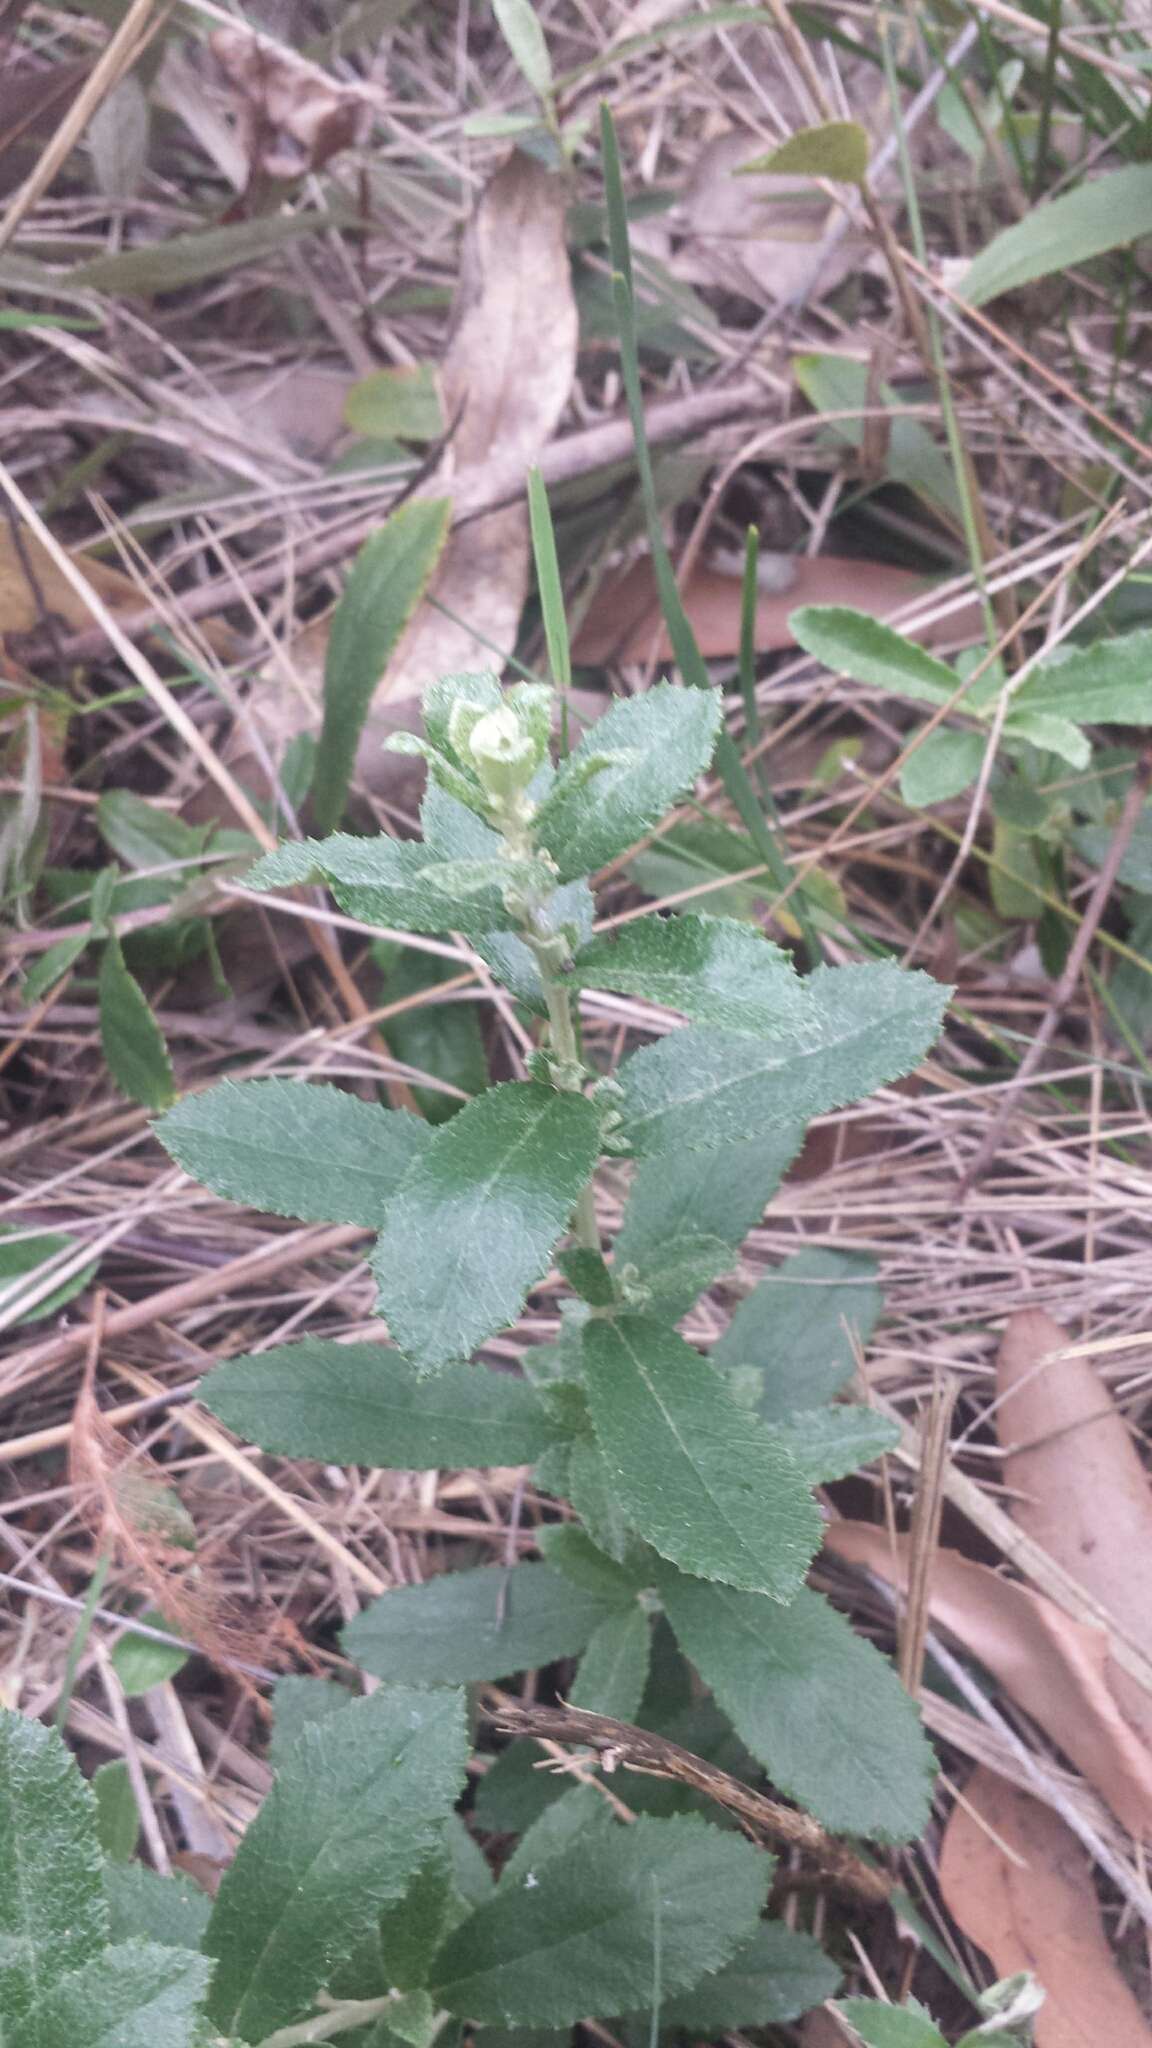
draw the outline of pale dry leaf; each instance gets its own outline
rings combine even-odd
[[[793,174],[736,175],[743,166],[772,146],[756,132],[732,129],[709,143],[698,159],[670,224],[681,239],[668,258],[669,268],[680,280],[728,289],[765,306],[803,299],[817,283],[826,292],[851,274],[877,265],[868,237],[853,231],[834,242],[843,218],[841,206],[832,202],[816,181]]]
[[[494,463],[517,491],[556,429],[568,399],[575,368],[578,327],[566,242],[566,188],[561,178],[521,151],[512,155],[487,185],[465,237],[453,329],[441,374],[445,418],[453,424],[444,466],[425,488],[434,496],[454,470]],[[443,553],[431,589],[389,666],[382,694],[392,701],[418,695],[439,675],[494,665],[493,649],[511,649],[527,592],[530,560],[528,513],[522,502],[456,526]],[[379,771],[380,742],[373,714],[360,753],[360,772],[369,778]]]
[[[250,32],[239,29],[217,29],[209,39],[211,50],[234,94],[238,129],[244,146],[250,178],[258,174],[277,180],[293,180],[322,169],[335,155],[355,142],[366,104],[361,92],[341,87],[320,68],[279,46],[275,48]]]
[[[884,619],[929,592],[931,586],[924,578],[897,566],[834,556],[767,558],[776,566],[775,588],[761,588],[756,610],[756,647],[763,653],[796,645],[788,622],[792,611],[806,604],[848,604]],[[576,636],[573,655],[578,663],[594,666],[613,661],[669,660],[673,651],[665,627],[661,626],[659,600],[651,557],[645,555],[601,584]],[[680,594],[703,656],[716,658],[735,654],[739,650],[742,601],[741,578],[701,564],[692,569]],[[981,610],[973,603],[918,637],[927,642],[981,637]]]
[[[1033,2025],[1037,2048],[1152,2048],[1152,2030],[1115,1965],[1097,1904],[1091,1861],[1065,1822],[1051,1808],[979,1766],[965,1785],[966,1808],[957,1804],[945,1830],[938,1873],[945,1904],[965,1935],[989,1956],[997,1979],[1026,1969],[1035,1973],[1047,1995]],[[1022,1859],[1018,1864],[998,1844]]]
[[[1124,1421],[1089,1358],[1051,1358],[1070,1343],[1067,1334],[1043,1311],[1022,1311],[1010,1319],[997,1359],[999,1399],[995,1415],[1014,1520],[1110,1611],[1130,1636],[1141,1642],[1152,1642],[1152,1571],[1132,1568],[1135,1560],[1152,1560],[1152,1488]],[[1121,1707],[1152,1753],[1152,1699],[1130,1675],[1113,1666],[1110,1682]]]
[[[14,532],[10,521],[0,518],[0,641],[9,642],[14,653],[19,653],[18,641],[11,637],[40,632],[49,613],[63,631],[79,631],[91,626],[90,613],[39,540],[24,527]],[[90,555],[78,553],[74,557],[89,583],[112,611],[130,613],[139,609],[142,594],[136,584],[122,571]]]
[[[1138,1839],[1152,1831],[1152,1756],[1130,1727],[1110,1686],[1110,1663],[1103,1634],[1074,1621],[1048,1599],[942,1546],[933,1561],[930,1597],[931,1623],[948,1631],[986,1668],[1015,1702],[1041,1726]],[[904,1591],[907,1583],[908,1543],[877,1526],[844,1519],[825,1530],[825,1543],[837,1556],[868,1569]]]

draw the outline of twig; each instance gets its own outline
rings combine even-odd
[[[1035,1072],[1062,1015],[1074,995],[1087,954],[1110,899],[1120,865],[1126,853],[1152,781],[1152,746],[1147,746],[1141,756],[1128,791],[1114,837],[1091,894],[1079,928],[1045,1014],[1010,1084],[1005,1089],[997,1114],[961,1184],[961,1200],[965,1200],[996,1156],[1015,1100]]]
[[[815,1862],[832,1885],[869,1905],[883,1905],[890,1897],[893,1880],[829,1836],[814,1819],[754,1791],[714,1765],[658,1735],[617,1720],[571,1708],[502,1706],[485,1710],[486,1716],[502,1732],[583,1745],[599,1752],[605,1770],[621,1767],[671,1779],[689,1787],[733,1814],[752,1838],[799,1850]]]

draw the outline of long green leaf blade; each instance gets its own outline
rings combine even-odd
[[[807,606],[792,612],[788,622],[798,644],[832,671],[842,673],[863,684],[935,706],[946,703],[959,689],[960,680],[949,666],[878,619],[845,606]]]
[[[162,1110],[172,1102],[176,1091],[165,1041],[140,986],[127,967],[118,937],[112,934],[104,944],[98,983],[101,1044],[113,1079],[124,1094],[150,1110]]]
[[[599,1152],[599,1119],[594,1105],[582,1097],[530,1082],[504,1084],[487,1091],[436,1132],[422,1155],[415,1160],[389,1207],[372,1262],[380,1287],[380,1308],[400,1349],[427,1371],[469,1355],[486,1337],[516,1320],[529,1288],[540,1279],[592,1172]]]
[[[820,1517],[801,1475],[788,1454],[739,1407],[709,1363],[673,1332],[637,1316],[623,1316],[613,1322],[590,1322],[584,1334],[583,1351],[586,1382],[593,1423],[619,1499],[637,1532],[681,1569],[784,1600],[794,1597],[819,1539]]]
[[[1152,165],[1144,163],[1109,172],[1037,208],[993,239],[971,264],[957,288],[970,305],[980,306],[1002,293],[1069,268],[1120,247],[1152,232]]]

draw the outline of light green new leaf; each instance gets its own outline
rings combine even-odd
[[[621,1143],[640,1155],[700,1149],[757,1136],[844,1105],[913,1070],[937,1037],[951,990],[918,971],[906,972],[889,963],[867,963],[817,971],[804,982],[805,1008],[797,1025],[759,1036],[686,1027],[635,1053],[619,1068]]]
[[[639,1535],[683,1570],[787,1600],[795,1595],[819,1538],[819,1515],[800,1472],[786,1452],[739,1407],[709,1363],[674,1332],[638,1316],[623,1316],[612,1322],[591,1322],[584,1331],[583,1347],[588,1398],[597,1437],[621,1505]]]
[[[918,2009],[894,2006],[878,2000],[851,1998],[837,2003],[834,2009],[851,2027],[865,2048],[946,2048],[944,2037],[926,2015]]]
[[[669,2000],[660,2010],[661,2031],[686,2032],[697,2041],[710,2040],[733,2029],[784,2025],[820,2005],[835,1992],[843,1974],[812,1937],[773,1921],[760,1923],[751,1941],[714,1975],[704,1979],[694,1990]]]
[[[710,763],[721,723],[721,692],[660,683],[639,696],[618,701],[587,732],[559,770],[553,788],[540,807],[536,825],[538,844],[556,860],[561,881],[595,872],[642,837],[688,791]]]
[[[789,626],[799,646],[834,672],[845,674],[858,682],[937,707],[955,695],[961,681],[949,666],[875,617],[844,606],[807,606],[790,613]]]
[[[530,1384],[479,1365],[451,1364],[434,1377],[420,1376],[400,1353],[380,1343],[345,1344],[307,1339],[262,1353],[237,1357],[218,1367],[201,1385],[201,1400],[234,1433],[280,1455],[332,1463],[399,1469],[517,1465],[534,1461],[557,1433]]]
[[[1004,292],[1043,277],[1058,273],[1152,233],[1152,164],[1143,163],[1112,171],[1038,207],[1032,207],[1024,218],[996,236],[975,259],[956,288],[969,305],[980,306]]]
[[[39,2014],[40,2048],[197,2048],[204,2037],[201,2017],[212,1965],[201,1955],[142,1941],[130,1941],[109,1948],[57,1983],[49,1993]]]
[[[840,1391],[856,1369],[855,1342],[866,1345],[884,1304],[874,1260],[858,1253],[812,1248],[793,1255],[764,1277],[739,1306],[711,1354],[714,1366],[759,1368],[764,1387],[756,1406],[763,1419],[775,1422],[797,1409],[808,1410]]]
[[[644,1696],[650,1660],[651,1622],[637,1604],[603,1620],[590,1639],[567,1697],[573,1707],[632,1723]]]
[[[934,1763],[916,1708],[887,1661],[822,1598],[804,1587],[786,1609],[758,1595],[676,1574],[661,1573],[660,1587],[667,1614],[680,1644],[742,1740],[781,1790],[810,1809],[829,1830],[888,1840],[905,1840],[920,1834],[929,1816]]]
[[[417,1366],[430,1370],[467,1356],[488,1336],[516,1320],[529,1288],[541,1278],[599,1153],[599,1117],[591,1101],[530,1081],[504,1084],[486,1091],[437,1131],[395,1192],[371,1262],[380,1287],[379,1306],[398,1345]]]
[[[409,365],[395,365],[372,372],[357,381],[346,394],[343,408],[345,423],[356,433],[375,440],[406,439],[420,441],[434,440],[445,430],[436,369],[426,362]],[[393,520],[409,508],[400,508]]]
[[[96,1799],[59,1736],[46,1726],[5,1708],[0,1711],[0,2008],[5,2034],[22,2048],[49,2048],[40,2011],[56,1981],[98,1954],[108,1937],[108,1912],[103,1885],[103,1862],[96,1834]]]
[[[528,83],[540,98],[546,98],[551,93],[553,81],[552,65],[543,31],[531,0],[492,0],[492,7],[503,36],[516,63]]]
[[[341,909],[365,922],[399,930],[433,933],[455,930],[471,936],[508,928],[517,921],[504,905],[502,887],[485,878],[482,887],[461,890],[460,863],[437,858],[419,842],[336,833],[323,840],[289,841],[263,858],[243,878],[246,886],[259,890],[298,885],[318,878],[326,882]],[[476,862],[473,880],[483,864]]]
[[[798,1122],[750,1139],[740,1140],[702,1156],[693,1155],[680,1160],[666,1156],[636,1164],[615,1251],[616,1269],[634,1263],[643,1278],[664,1268],[666,1245],[675,1240],[704,1237],[719,1240],[735,1252],[759,1221],[803,1142],[803,1126]]]
[[[870,153],[869,135],[862,125],[853,121],[840,120],[822,123],[798,131],[776,149],[740,166],[737,175],[764,173],[811,176],[859,185],[867,175]]]
[[[417,499],[394,511],[364,545],[350,573],[332,619],[325,662],[322,728],[316,754],[312,793],[315,816],[321,832],[333,829],[342,813],[363,727],[373,696],[402,633],[425,590],[446,543],[452,509],[447,499]]]
[[[101,1849],[110,1862],[126,1864],[133,1858],[139,1832],[139,1813],[126,1762],[118,1758],[97,1767],[91,1781],[97,1804],[97,1834]]]
[[[788,1020],[799,1022],[806,1014],[804,987],[788,955],[747,924],[734,919],[688,914],[666,918],[652,917],[632,922],[618,933],[594,938],[578,955],[568,980],[574,988],[601,988],[631,994],[678,1011],[698,1021],[738,1031],[757,1032],[777,1030]]]
[[[253,2041],[306,2013],[315,1994],[376,1922],[382,1906],[402,1896],[416,1871],[427,1861],[464,1781],[467,1743],[461,1694],[423,1692],[408,1684],[385,1686],[332,1717],[306,1727],[284,1759],[272,1788],[224,1876],[205,1939],[205,1950],[217,1960],[209,2011],[217,2024]]]
[[[370,1604],[342,1633],[343,1646],[356,1663],[376,1677],[402,1676],[419,1685],[453,1685],[498,1678],[580,1653],[599,1624],[620,1609],[621,1601],[586,1591],[545,1564],[526,1563],[507,1569],[487,1566],[441,1575],[421,1585],[396,1588]]]
[[[137,1697],[175,1676],[187,1664],[189,1652],[129,1629],[120,1636],[111,1653],[111,1661],[126,1697]],[[150,1626],[177,1633],[163,1614],[149,1607],[137,1619]]]
[[[202,1889],[184,1876],[163,1877],[140,1863],[106,1866],[104,1881],[110,1916],[109,1938],[116,1944],[138,1939],[170,1948],[199,1951],[211,1912],[211,1901]]]
[[[1042,751],[1055,753],[1075,769],[1082,771],[1088,767],[1092,756],[1091,745],[1086,734],[1069,719],[1044,711],[1013,708],[1005,719],[1004,732],[1008,739],[1025,740]]]
[[[895,1447],[901,1436],[899,1424],[861,1405],[841,1403],[799,1412],[770,1427],[811,1485],[823,1484],[853,1473]]]
[[[567,2025],[590,2013],[625,2011],[649,2004],[655,1987],[661,1997],[689,1989],[752,1937],[771,1875],[772,1861],[749,1843],[694,1816],[664,1820],[642,1817],[629,1827],[578,1835],[567,1854],[544,1864],[534,1888],[501,1889],[448,1939],[432,1966],[436,2004],[477,2022],[514,2026]]]
[[[57,1233],[39,1233],[29,1236],[11,1235],[19,1226],[0,1226],[0,1312],[11,1313],[14,1303],[34,1285],[37,1273],[49,1260],[80,1249],[79,1241]],[[15,1323],[34,1321],[54,1313],[86,1288],[94,1277],[99,1261],[92,1261],[25,1310],[11,1315]]]
[[[226,1199],[300,1220],[376,1225],[415,1157],[427,1145],[431,1133],[418,1117],[361,1100],[330,1084],[267,1079],[238,1082],[225,1081],[201,1094],[184,1098],[154,1127],[162,1145],[185,1171]]]
[[[1090,725],[1115,723],[1146,727],[1152,724],[1152,630],[1144,629],[1086,646],[1060,649],[1033,670],[1012,698],[1012,716],[1037,712],[1060,716],[1076,724]]]
[[[945,801],[961,793],[973,783],[980,771],[988,744],[988,734],[967,730],[936,730],[923,740],[901,770],[900,783],[901,796],[906,803],[918,807]]]
[[[141,988],[126,966],[118,937],[110,935],[104,945],[98,981],[99,1018],[102,1048],[113,1080],[123,1093],[150,1110],[164,1110],[176,1095],[166,1044]]]

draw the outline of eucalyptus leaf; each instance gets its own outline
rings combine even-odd
[[[544,1275],[552,1252],[595,1165],[599,1149],[599,1119],[591,1101],[535,1082],[504,1084],[486,1091],[436,1132],[401,1183],[389,1208],[372,1260],[380,1290],[380,1307],[399,1346],[418,1366],[430,1370],[466,1356],[487,1337],[516,1319],[528,1289]]]
[[[148,297],[184,287],[274,255],[280,249],[313,233],[331,234],[334,224],[333,213],[328,209],[291,215],[263,214],[198,233],[173,237],[111,255],[96,257],[64,273],[55,273],[56,282],[78,290],[95,290],[118,295]]]
[[[385,1208],[416,1156],[427,1146],[431,1134],[418,1117],[358,1099],[330,1084],[263,1079],[240,1082],[225,1081],[199,1095],[186,1096],[154,1127],[161,1143],[183,1169],[226,1199],[306,1221],[337,1221],[373,1227],[380,1224]]]

